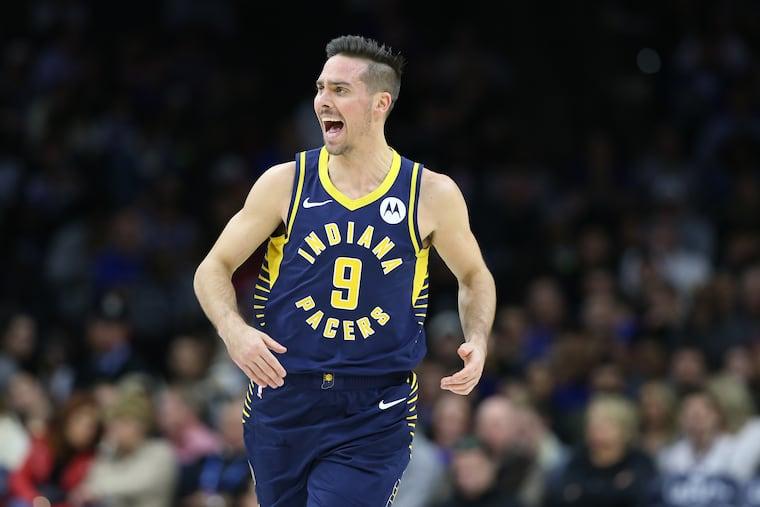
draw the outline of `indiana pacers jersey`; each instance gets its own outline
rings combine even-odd
[[[364,197],[352,199],[343,194],[331,183],[328,172],[328,151],[324,148],[297,153],[294,185],[284,233],[270,237],[253,298],[255,326],[289,349],[279,359],[288,373],[331,372],[353,375],[381,375],[412,370],[425,355],[424,321],[428,303],[427,269],[429,248],[424,248],[416,220],[422,167],[394,152],[389,172],[379,187]]]

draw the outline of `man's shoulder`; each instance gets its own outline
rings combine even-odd
[[[295,152],[293,159],[276,164],[272,166],[263,173],[261,177],[278,181],[285,181],[290,185],[295,175],[297,167],[297,162],[305,161],[306,166],[315,164],[321,152],[322,146],[315,148],[308,148]]]
[[[269,190],[280,189],[286,190],[291,188],[296,169],[296,165],[295,161],[288,161],[271,166],[260,175],[256,183],[257,186],[262,186]]]
[[[291,177],[295,174],[296,164],[294,160],[276,164],[268,168],[262,175],[263,178],[266,175],[271,178],[284,178],[289,176]]]
[[[421,177],[421,192],[436,197],[445,197],[450,194],[459,192],[459,187],[452,178],[447,175],[432,170],[424,166]]]
[[[454,203],[459,202],[463,199],[461,191],[456,183],[452,178],[445,174],[436,172],[427,168],[424,168],[421,178],[419,199],[421,207],[437,210],[440,209],[445,209]]]

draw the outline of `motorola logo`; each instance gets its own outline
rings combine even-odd
[[[391,224],[399,224],[406,216],[406,208],[404,202],[395,197],[388,197],[383,199],[380,205],[380,215],[385,222]]]

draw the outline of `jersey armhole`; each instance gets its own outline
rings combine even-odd
[[[305,171],[305,165],[306,151],[297,154],[295,158],[296,168],[294,175],[293,189],[287,215],[287,220],[284,233],[286,240],[289,238],[295,219],[298,209],[304,181]]]
[[[419,230],[417,216],[418,212],[421,178],[423,170],[423,166],[415,161],[413,167],[411,177],[410,194],[408,204],[408,225],[411,239],[416,255],[423,249],[423,242]]]

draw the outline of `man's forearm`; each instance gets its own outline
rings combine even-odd
[[[466,341],[485,347],[493,324],[496,303],[495,284],[492,276],[487,270],[483,269],[460,281],[458,297],[460,318],[464,335]]]
[[[219,335],[226,341],[231,329],[246,324],[238,311],[236,295],[231,279],[232,274],[223,264],[206,259],[197,268],[194,279],[194,289],[199,302],[206,315],[215,327]]]

